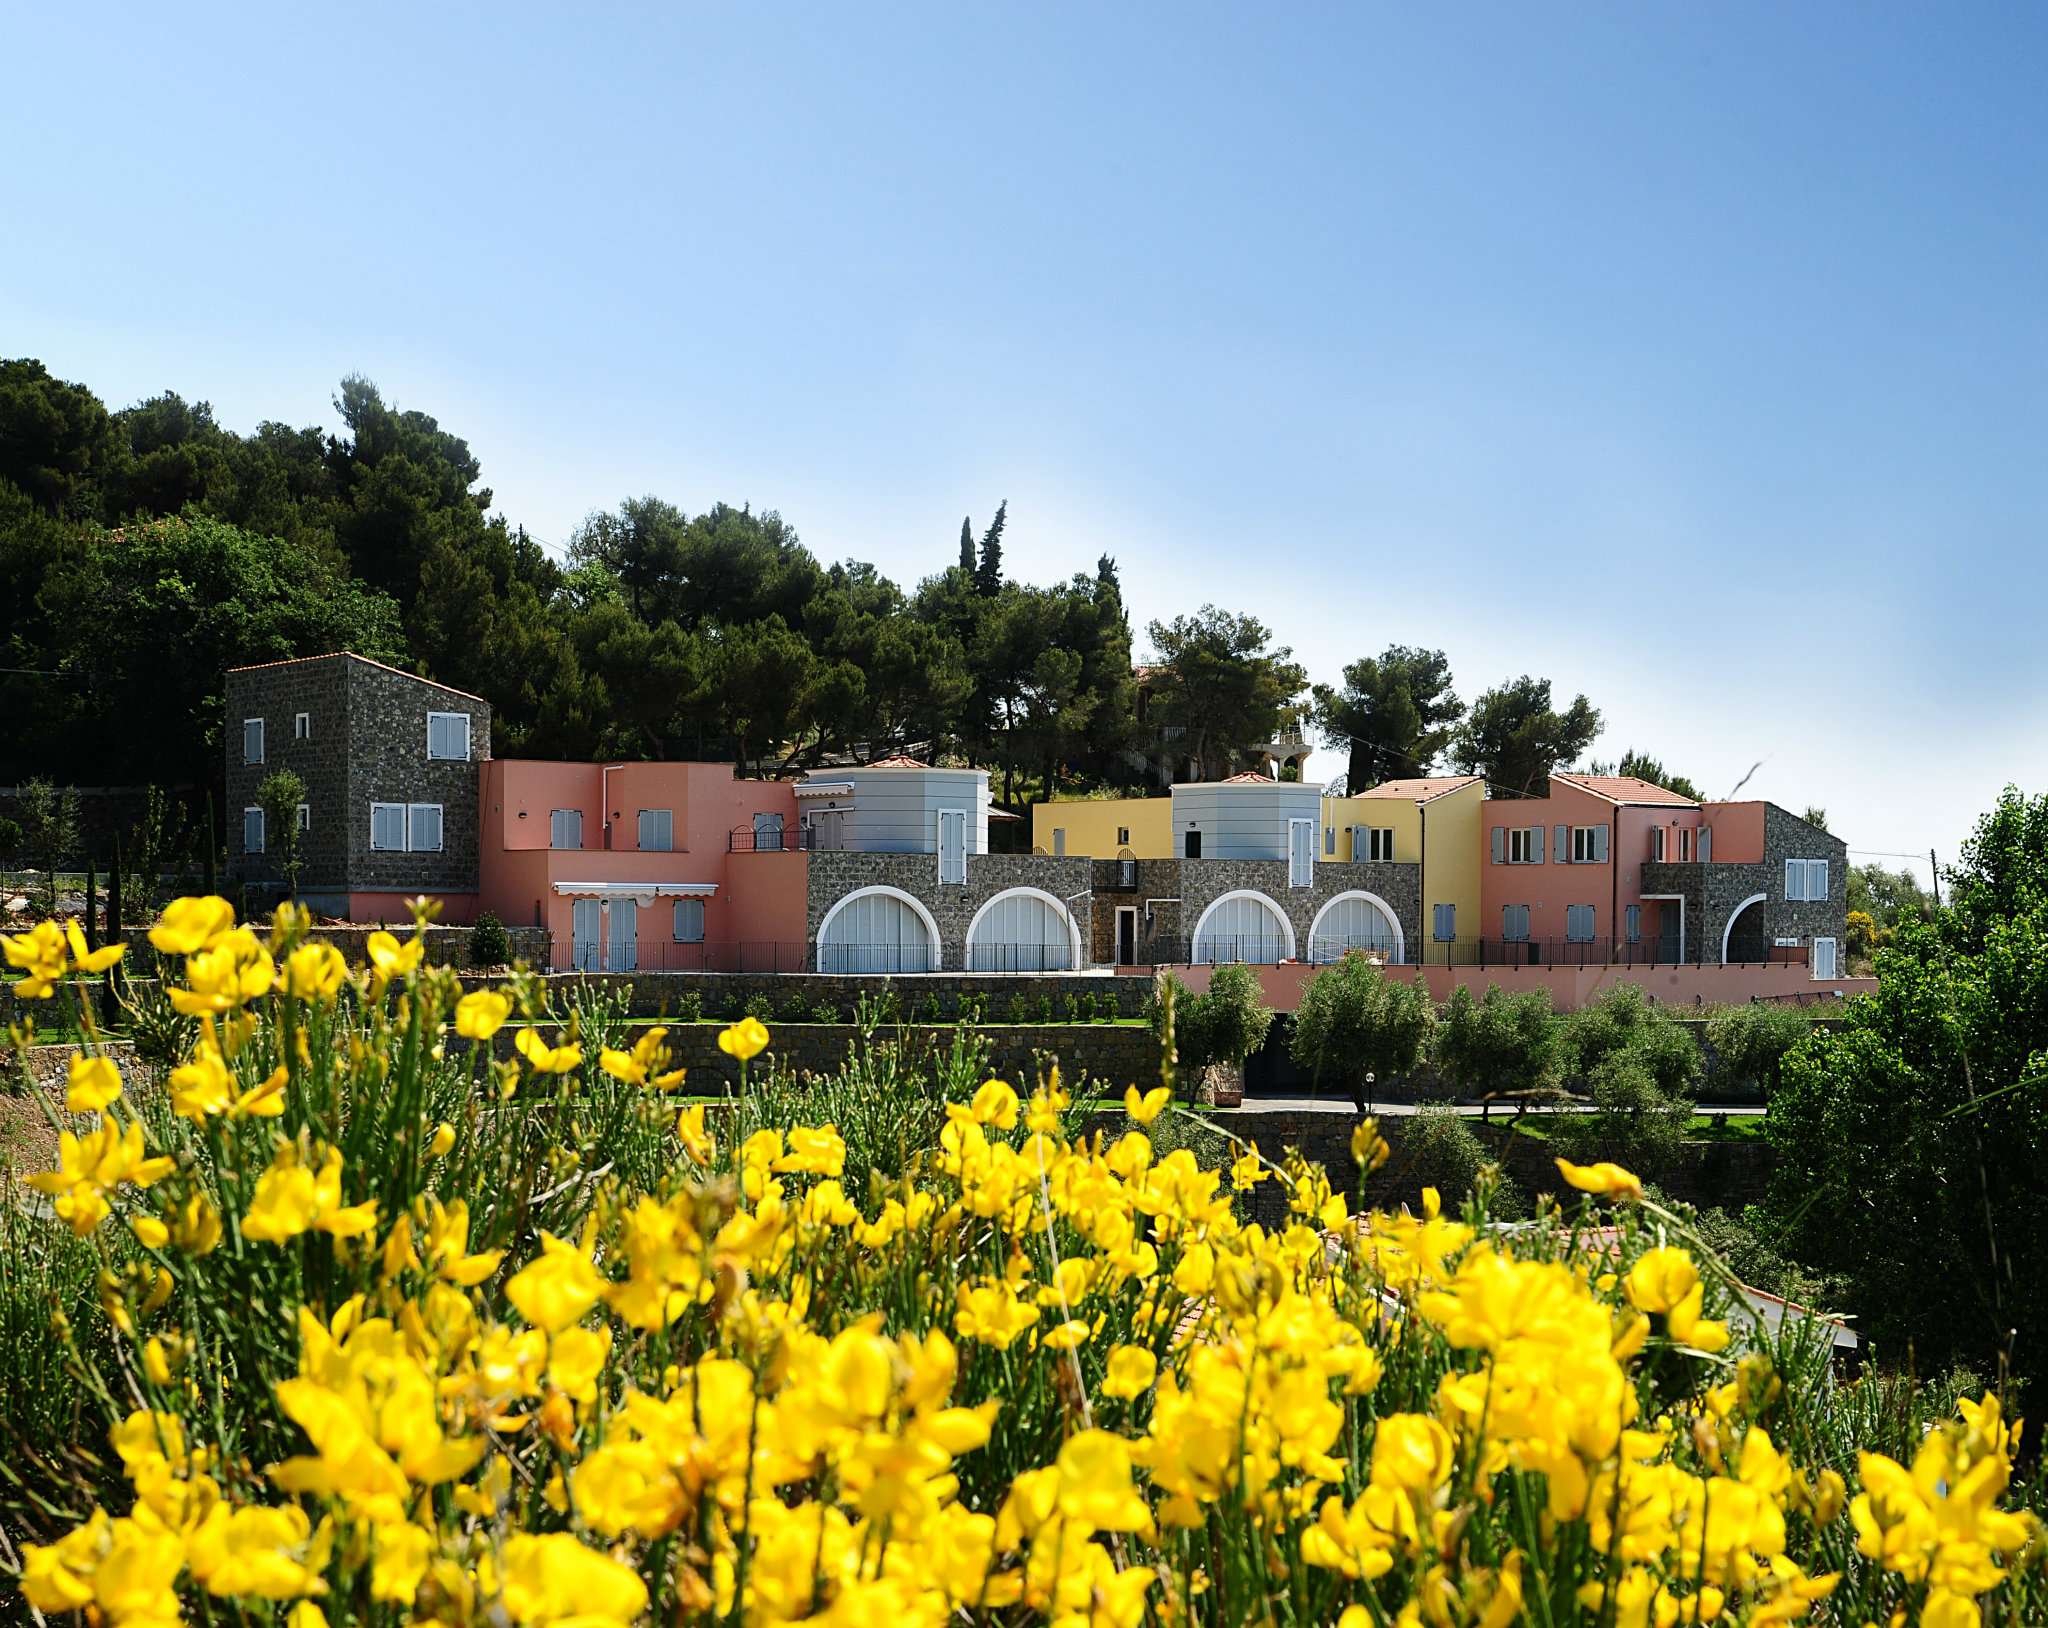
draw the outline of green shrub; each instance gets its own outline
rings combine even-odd
[[[1514,1219],[1527,1212],[1520,1191],[1505,1177],[1465,1117],[1450,1105],[1434,1104],[1423,1107],[1403,1122],[1387,1171],[1399,1185],[1399,1197],[1405,1202],[1416,1203],[1423,1188],[1435,1187],[1447,1209],[1455,1209],[1485,1183],[1491,1185],[1489,1212],[1498,1219]]]
[[[503,924],[494,914],[483,912],[477,918],[469,934],[468,951],[470,966],[477,968],[508,966],[513,958],[509,936]]]
[[[1082,1021],[1081,1014],[1082,1009],[1080,997],[1074,994],[1067,994],[1063,999],[1062,1005],[1065,1021],[1069,1024],[1075,1024]]]
[[[828,1024],[836,1024],[842,1022],[844,1015],[836,1003],[820,1000],[814,1004],[811,1010],[811,1021]]]
[[[744,1001],[741,1015],[752,1017],[764,1023],[772,1022],[776,1016],[773,997],[763,990]]]
[[[1024,995],[1019,992],[1011,997],[1007,1007],[1008,1021],[1013,1024],[1023,1024],[1030,1020],[1030,1007]]]
[[[1638,985],[1624,984],[1565,1020],[1562,1048],[1566,1068],[1593,1105],[1594,1113],[1564,1125],[1559,1141],[1574,1161],[1613,1160],[1646,1175],[1668,1167],[1676,1157],[1693,1113],[1692,1088],[1702,1068],[1698,1045],[1687,1028],[1648,998]]]
[[[1055,1010],[1053,1001],[1049,993],[1040,993],[1031,1003],[1032,1020],[1044,1024],[1049,1024],[1054,1018]]]
[[[698,991],[688,991],[676,998],[672,1021],[681,1024],[689,1024],[699,1022],[703,1016],[703,997]]]
[[[1482,999],[1475,1001],[1468,987],[1460,985],[1438,1014],[1432,1051],[1435,1072],[1445,1088],[1464,1095],[1523,1098],[1555,1085],[1559,1062],[1560,1031],[1547,990],[1513,994],[1491,985]]]

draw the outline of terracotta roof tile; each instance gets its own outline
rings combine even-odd
[[[1638,777],[1612,775],[1606,776],[1560,773],[1553,778],[1618,803],[1627,804],[1652,804],[1697,807],[1696,801]]]
[[[1358,798],[1424,801],[1479,783],[1478,776],[1450,776],[1420,777],[1389,781],[1355,794]]]
[[[1268,776],[1247,771],[1230,776],[1220,783],[1226,785],[1270,785],[1280,783]]]
[[[897,754],[872,762],[864,767],[870,768],[897,769],[930,769],[932,765],[903,754]]]

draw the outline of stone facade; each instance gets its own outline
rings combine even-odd
[[[1151,860],[1091,860],[1091,881],[1093,889],[1093,928],[1090,956],[1099,965],[1118,965],[1117,938],[1119,910],[1128,908],[1135,913],[1134,953],[1130,965],[1149,965],[1168,958],[1183,938],[1180,896],[1182,861],[1175,859]]]
[[[1767,960],[1780,938],[1795,940],[1810,953],[1814,938],[1834,938],[1839,961],[1846,932],[1846,843],[1774,804],[1764,804],[1764,859],[1759,863],[1646,862],[1642,870],[1642,891],[1647,894],[1677,894],[1685,900],[1685,960],[1720,963],[1725,941],[1729,963]],[[1828,899],[1792,900],[1786,897],[1785,861],[1795,858],[1828,861]]]
[[[1420,953],[1420,867],[1414,863],[1318,861],[1312,868],[1313,884],[1303,889],[1288,886],[1289,866],[1286,860],[1197,860],[1179,861],[1180,916],[1183,940],[1190,946],[1207,908],[1218,898],[1241,889],[1259,892],[1279,906],[1294,931],[1297,958],[1307,958],[1311,927],[1323,906],[1340,894],[1359,890],[1377,896],[1392,910],[1410,955]]]
[[[491,754],[490,709],[481,699],[344,652],[328,656],[235,669],[226,674],[226,829],[230,879],[261,886],[281,881],[276,864],[277,833],[267,833],[266,853],[252,856],[243,849],[243,810],[256,804],[256,787],[273,770],[289,767],[306,782],[309,823],[303,841],[299,894],[317,907],[346,912],[348,894],[362,892],[474,894],[478,888],[480,825],[478,765]],[[435,804],[441,808],[441,847],[432,853],[371,849],[371,803]],[[470,720],[467,760],[427,758],[428,712],[463,714]],[[265,748],[261,764],[244,762],[245,723],[263,718]],[[309,732],[298,736],[298,715],[305,714]]]
[[[849,1018],[860,1001],[892,996],[905,1018],[932,1016],[949,1022],[963,1017],[963,1002],[977,1003],[987,1019],[1006,1019],[1012,1002],[1020,999],[1035,1013],[1047,1002],[1055,1015],[1063,1015],[1068,998],[1094,998],[1098,1011],[1125,1019],[1146,1016],[1154,984],[1151,975],[1073,977],[1067,974],[947,972],[894,977],[882,974],[636,972],[615,974],[556,974],[549,980],[566,1000],[574,984],[585,980],[627,990],[630,1017],[669,1017],[694,995],[705,1018],[736,1019],[750,1002],[765,995],[777,1013],[789,1011],[808,1019],[817,1005],[832,1005]],[[468,981],[476,987],[492,986],[494,979],[480,975]],[[515,944],[531,929],[513,929]]]
[[[892,887],[918,900],[936,920],[940,937],[940,971],[964,971],[967,930],[983,904],[1011,888],[1032,887],[1062,901],[1079,930],[1084,959],[1094,938],[1090,903],[1092,862],[1085,857],[973,854],[967,860],[965,886],[939,886],[936,854],[839,852],[814,852],[808,856],[807,941],[814,951],[824,917],[840,900],[863,889],[878,886]]]

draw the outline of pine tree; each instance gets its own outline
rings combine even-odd
[[[975,543],[971,527],[971,517],[963,516],[959,548],[959,568],[970,577],[975,573],[977,560]]]
[[[1002,583],[1002,550],[1001,539],[1006,520],[1007,503],[1005,499],[999,506],[996,514],[980,543],[979,560],[975,573],[977,593],[992,597],[1000,590]]]

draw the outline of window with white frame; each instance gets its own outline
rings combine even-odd
[[[243,750],[243,760],[245,764],[261,764],[265,762],[265,724],[262,718],[244,719]]]
[[[638,811],[637,826],[637,842],[641,851],[672,851],[672,809],[643,809]]]
[[[1456,907],[1454,903],[1438,903],[1432,906],[1432,924],[1434,941],[1447,943],[1455,941],[1456,931]]]
[[[1579,943],[1591,943],[1594,937],[1595,925],[1595,909],[1590,903],[1566,906],[1566,937],[1568,942]]]
[[[705,904],[701,898],[684,898],[675,901],[673,940],[680,943],[702,943],[705,936]]]
[[[310,803],[301,802],[296,807],[296,829],[301,833],[310,832]]]
[[[966,811],[959,809],[944,809],[937,812],[938,882],[942,885],[966,885]]]
[[[579,808],[559,808],[550,810],[550,848],[558,850],[579,850],[583,847],[582,836],[583,811]]]
[[[1660,862],[1664,860],[1666,849],[1666,835],[1664,827],[1657,826],[1650,829],[1651,861]]]
[[[371,850],[376,851],[411,852],[437,852],[442,850],[442,804],[373,803],[371,807]]]
[[[1811,976],[1816,979],[1834,979],[1837,975],[1837,941],[1831,937],[1818,937],[1813,940],[1811,960]]]
[[[1314,848],[1314,831],[1316,822],[1304,819],[1289,820],[1289,888],[1305,888],[1313,885]]]
[[[1608,826],[1600,825],[1587,827],[1572,827],[1571,833],[1570,861],[1575,864],[1592,864],[1605,863],[1608,858]]]
[[[1119,846],[1127,846],[1130,841],[1130,829],[1121,827],[1117,829],[1117,842]]]
[[[1677,833],[1678,861],[1683,862],[1691,861],[1692,853],[1692,832],[1690,828],[1680,827]]]
[[[430,712],[427,716],[427,756],[429,760],[467,761],[470,756],[470,719],[466,713]]]
[[[1394,858],[1394,830],[1390,828],[1356,827],[1354,831],[1353,857],[1371,862],[1392,862]]]
[[[1829,896],[1828,860],[1787,859],[1785,863],[1785,896],[1788,901],[1825,901]]]
[[[1530,907],[1525,904],[1517,905],[1511,904],[1503,907],[1503,938],[1511,942],[1519,942],[1528,940],[1530,923]]]
[[[259,807],[249,807],[244,809],[243,842],[245,854],[263,854],[266,850],[265,812]]]
[[[294,740],[309,740],[311,735],[311,717],[310,712],[301,711],[296,713],[294,717]]]
[[[1527,864],[1540,862],[1541,827],[1511,828],[1507,830],[1507,862],[1511,864]]]

